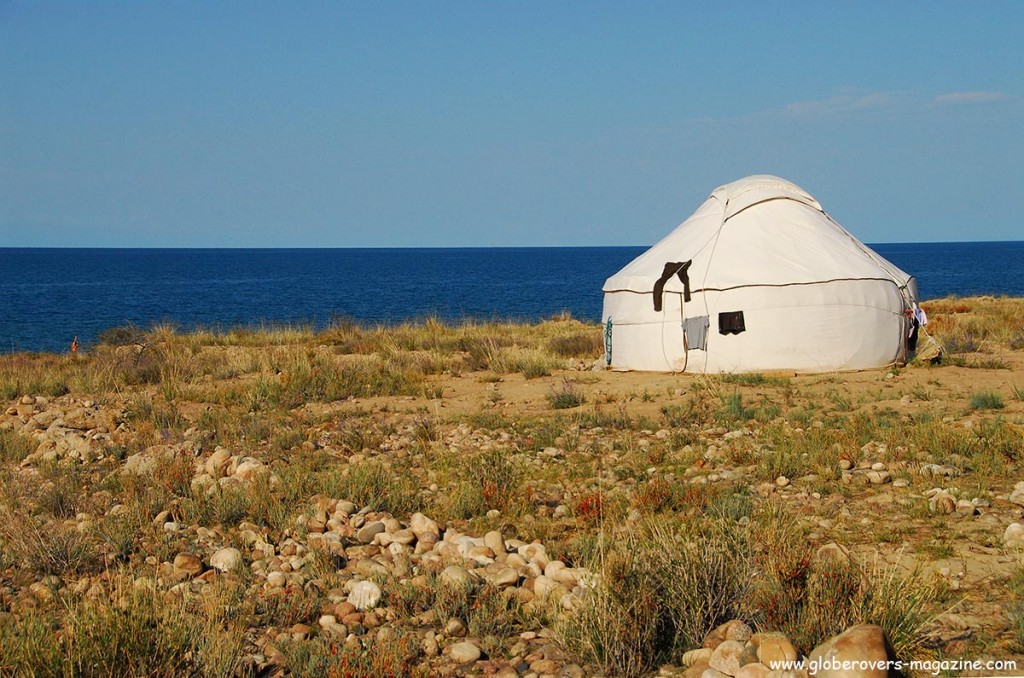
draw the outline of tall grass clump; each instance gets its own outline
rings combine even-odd
[[[603,336],[599,330],[587,333],[575,333],[570,335],[555,337],[550,340],[547,347],[550,352],[557,356],[565,358],[596,358],[602,356],[605,350]]]
[[[191,650],[198,640],[198,631],[184,614],[173,606],[167,607],[155,593],[139,592],[131,595],[119,605],[110,606],[88,603],[72,609],[66,621],[65,654],[72,675],[116,675],[120,673],[135,672],[139,675],[164,676],[180,675],[189,670]]]
[[[378,511],[387,511],[397,515],[408,515],[423,509],[423,503],[419,493],[419,484],[408,469],[390,466],[378,461],[368,461],[356,466],[346,475],[336,479],[329,487],[330,496],[345,498],[354,502],[358,505],[371,507]]]
[[[800,653],[806,653],[822,642],[856,624],[877,624],[884,629],[898,658],[903,660],[920,659],[927,655],[925,629],[935,618],[930,608],[938,593],[934,580],[928,582],[919,571],[901,575],[896,565],[888,566],[877,561],[868,568],[849,557],[818,558],[809,546],[804,532],[792,516],[773,503],[756,514],[752,530],[759,547],[754,559],[756,569],[755,584],[747,601],[749,615],[758,625],[785,633]]]
[[[527,379],[531,379],[550,375],[553,371],[561,366],[561,362],[536,348],[525,348],[517,345],[511,346],[503,346],[493,340],[489,340],[478,349],[479,353],[478,364],[498,374],[522,373]]]
[[[766,449],[758,453],[758,460],[756,472],[757,476],[768,481],[774,480],[780,476],[784,476],[791,479],[805,475],[808,471],[808,460],[800,447],[789,440],[784,440],[774,448]]]
[[[83,366],[85,362],[68,356],[19,354],[0,356],[0,400],[11,400],[26,395],[40,395],[48,397],[57,397],[70,392],[70,382]]]
[[[513,515],[526,509],[532,500],[532,496],[522,490],[525,472],[521,458],[508,448],[495,448],[477,454],[467,460],[460,461],[459,479],[452,492],[439,497],[432,510],[439,515],[451,519],[469,519],[484,515],[491,509]]]
[[[36,503],[45,513],[62,520],[72,517],[78,512],[82,494],[85,484],[81,474],[75,470],[57,469],[55,465],[52,469],[44,467],[49,479],[36,488]]]
[[[1017,653],[1024,652],[1024,564],[1018,562],[1014,567],[1011,574],[1007,580],[1005,588],[1011,594],[1012,598],[1007,610],[1009,625],[1010,638],[1009,649]]]
[[[1,509],[0,514],[0,544],[6,557],[41,575],[68,575],[76,573],[95,571],[99,567],[100,557],[99,549],[91,535],[84,533],[57,520],[45,521],[39,517],[27,516]]]
[[[332,402],[348,398],[403,395],[421,395],[423,388],[425,363],[407,354],[332,356],[312,349],[289,348],[275,352],[271,358],[269,367],[275,374],[262,374],[249,383],[237,399],[252,412],[278,407],[292,408],[308,402]]]
[[[93,601],[71,601],[63,618],[58,623],[38,613],[31,613],[16,624],[0,624],[0,666],[16,675],[123,676],[173,676],[202,674],[204,669],[197,660],[203,629],[194,618],[177,606],[165,604],[157,593],[137,590],[117,595],[118,599],[109,604]]]
[[[19,462],[34,451],[38,445],[34,440],[26,436],[22,436],[10,431],[0,431],[0,462]]]
[[[721,407],[716,417],[721,424],[734,424],[746,421],[755,417],[756,413],[756,409],[746,406],[743,400],[742,393],[735,391],[731,394],[721,397]]]
[[[418,394],[422,382],[422,374],[403,361],[393,359],[387,360],[377,356],[353,356],[346,360],[336,361],[326,355],[295,355],[287,364],[281,376],[280,404],[292,407],[309,401],[329,402],[351,397],[364,397]]]
[[[505,513],[521,504],[522,495],[520,493],[524,477],[524,469],[518,458],[514,456],[511,450],[504,448],[497,448],[483,452],[471,464],[472,476],[478,479],[486,510],[495,509]]]
[[[546,396],[550,406],[554,409],[569,409],[577,407],[583,404],[586,400],[585,396],[581,389],[572,381],[564,378],[559,389],[552,387]]]
[[[927,330],[945,346],[947,353],[975,353],[988,351],[997,344],[1018,351],[1024,344],[1024,308],[1017,300],[1010,298],[977,297],[969,299],[950,298],[930,301],[925,304],[930,320]]]
[[[641,676],[664,662],[679,663],[684,652],[700,644],[705,634],[721,623],[739,615],[748,580],[746,539],[743,529],[735,523],[716,519],[700,529],[680,523],[646,522],[641,529],[607,539],[609,546],[600,551],[589,567],[600,574],[596,587],[573,611],[559,621],[557,629],[565,645],[585,661],[595,663],[608,675]]]
[[[663,405],[660,409],[664,425],[672,429],[703,429],[711,425],[715,420],[715,404],[711,397],[704,391],[688,398],[683,402],[675,404]]]
[[[906,660],[928,657],[931,652],[925,630],[935,619],[936,615],[930,608],[938,596],[938,582],[933,578],[928,580],[922,571],[916,570],[908,574],[902,574],[897,564],[887,565],[876,560],[861,579],[862,587],[855,598],[858,607],[856,623],[870,623],[879,625],[884,629],[898,658]]]
[[[781,387],[789,386],[790,382],[788,377],[766,375],[761,373],[744,373],[736,374],[724,373],[714,378],[722,383],[756,387],[758,386]]]
[[[795,519],[776,505],[769,505],[756,514],[755,532],[759,548],[755,556],[755,564],[760,575],[748,601],[754,618],[766,628],[785,632],[799,652],[807,653],[821,640],[844,629],[854,617],[851,602],[851,595],[856,587],[853,570],[843,567],[828,568],[828,572],[815,570],[814,555]],[[842,592],[842,596],[834,601],[822,596]]]
[[[1018,599],[1011,604],[1009,611],[1009,618],[1010,624],[1009,629],[1011,636],[1010,650],[1017,653],[1024,652],[1024,602]]]
[[[428,667],[421,663],[420,640],[415,633],[402,631],[385,639],[378,638],[368,642],[366,647],[355,647],[320,636],[308,641],[296,641],[286,640],[280,643],[280,649],[285,658],[285,664],[293,675],[311,678],[375,678],[383,676],[407,676],[411,678],[429,678],[432,674]]]
[[[1001,409],[1005,406],[1001,396],[997,393],[992,391],[980,391],[972,394],[969,402],[971,410],[984,410]]]

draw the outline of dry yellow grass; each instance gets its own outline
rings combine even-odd
[[[1008,500],[1024,461],[1024,300],[972,298],[927,301],[931,334],[948,350],[941,364],[837,375],[667,375],[592,371],[602,352],[600,327],[561,316],[539,324],[420,322],[380,328],[341,324],[319,332],[303,327],[178,333],[167,327],[129,334],[76,356],[0,355],[0,670],[30,672],[85,661],[69,639],[82,638],[81,619],[101,630],[92,662],[117,661],[116,644],[141,653],[123,634],[153,640],[110,610],[114,591],[155,581],[179,552],[231,543],[251,554],[254,537],[284,549],[289,539],[302,544],[320,507],[339,498],[406,520],[418,510],[462,532],[542,540],[551,556],[602,574],[606,585],[588,605],[557,624],[579,660],[615,673],[640,674],[658,660],[673,661],[712,624],[732,614],[787,631],[804,647],[849,621],[878,621],[899,636],[900,652],[990,653],[1011,657],[1024,648],[1020,610],[1024,581],[1000,539],[1021,509]],[[409,629],[446,624],[427,613],[459,614],[496,660],[508,659],[520,632],[557,625],[548,611],[478,589],[460,600],[447,600],[430,571],[417,588],[409,577],[379,576],[389,610],[382,623],[395,632],[383,643],[366,642],[356,654],[315,631],[332,587],[341,586],[360,559],[317,550],[305,565],[319,582],[282,597],[259,598],[253,592],[262,575],[251,571],[214,577],[207,597],[157,614],[140,599],[130,603],[151,629],[168,631],[152,673],[179,671],[178,656],[188,657],[187,671],[226,676],[271,644],[289,672],[325,675],[346,665],[357,676],[387,667],[429,675],[440,659],[427,658]],[[196,466],[211,458],[218,445],[269,470],[249,484],[195,485]],[[819,547],[833,540],[847,547],[857,564],[857,577],[830,578],[809,562],[796,589],[782,582]],[[85,457],[41,443],[54,407],[67,416],[96,417],[77,431]],[[980,515],[935,512],[926,493],[940,486],[956,500],[978,500]],[[127,458],[162,445],[173,450],[149,476],[122,473]],[[831,617],[794,600],[826,600],[845,591],[856,604]],[[923,631],[921,624],[949,610],[972,618],[973,635],[955,640],[948,614]],[[894,482],[869,485],[864,465],[882,464]],[[721,606],[703,617],[691,613],[702,597],[721,594]],[[314,640],[290,640],[295,623],[311,625]],[[720,588],[708,589],[697,564],[712,569]],[[653,613],[662,635],[636,632]],[[635,607],[633,595],[650,596],[649,607]]]

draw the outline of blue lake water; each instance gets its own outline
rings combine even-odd
[[[321,327],[341,315],[366,323],[391,323],[434,315],[449,321],[464,319],[541,319],[565,311],[590,322],[600,320],[603,281],[645,250],[647,246],[584,248],[318,249],[56,249],[0,248],[0,354],[15,351],[64,351],[75,334],[86,346],[104,329],[129,323],[144,327],[166,321],[185,329],[198,326],[221,327],[306,323]],[[986,294],[1024,296],[1024,242],[881,244],[871,247],[901,268],[917,277],[923,299],[952,295]]]

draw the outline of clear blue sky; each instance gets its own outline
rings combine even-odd
[[[0,246],[122,246],[251,247],[640,245],[654,242],[690,214],[716,186],[749,174],[772,172],[800,184],[848,229],[867,242],[1024,239],[1024,2],[330,2],[326,3],[30,2],[0,0]]]

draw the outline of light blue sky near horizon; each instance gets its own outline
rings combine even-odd
[[[346,247],[643,245],[655,242],[691,213],[716,186],[752,173],[778,174],[804,187],[846,228],[865,242],[1024,240],[1019,205],[1024,202],[1024,2],[676,2],[212,3],[188,2],[0,2],[0,246],[154,247]]]

